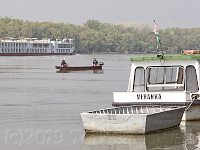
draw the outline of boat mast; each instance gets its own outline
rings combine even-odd
[[[154,21],[155,31],[154,31],[157,36],[157,51],[158,49],[158,43],[159,41],[162,53],[162,58],[164,56],[163,49],[162,50],[161,40],[159,36],[159,34],[157,30],[157,26],[156,25],[155,20],[152,21]]]

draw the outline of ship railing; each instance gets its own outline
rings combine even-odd
[[[130,106],[124,106],[111,108],[96,110],[87,112],[89,113],[96,114],[114,114],[112,115],[121,114],[149,114],[158,113],[162,111],[170,110],[175,107],[170,107],[166,106],[166,107],[159,105],[141,105],[141,106],[139,105],[135,106],[137,105],[134,105]]]

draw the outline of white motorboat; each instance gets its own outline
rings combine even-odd
[[[199,96],[200,94],[199,88],[200,78],[200,54],[189,54],[182,54],[166,56],[162,54],[155,56],[135,57],[130,59],[132,63],[129,81],[128,88],[126,92],[113,92],[114,102],[111,104],[116,107],[122,106],[137,105],[151,105],[174,106],[191,106],[185,112],[183,116],[182,120],[200,120],[200,100]]]

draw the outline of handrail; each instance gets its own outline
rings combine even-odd
[[[170,87],[174,86],[179,87],[183,87],[185,85],[183,84],[147,84],[147,87]]]

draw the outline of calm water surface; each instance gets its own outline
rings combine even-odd
[[[81,112],[112,107],[111,104],[113,101],[112,92],[117,91],[126,91],[127,89],[131,63],[129,59],[140,55],[126,54],[121,55],[117,54],[94,54],[92,55],[54,56],[46,56],[8,57],[0,57],[0,103],[1,107],[0,112],[0,148],[5,150],[12,149],[28,150],[49,149],[83,149],[87,150],[100,149],[139,149],[143,150],[152,149],[200,149],[200,122],[182,122],[180,127],[162,132],[145,135],[92,135],[94,134],[85,135],[80,115]],[[94,57],[100,62],[104,62],[103,70],[93,71],[73,71],[62,73],[56,70],[54,66],[60,64],[64,56],[67,62],[72,66],[86,66],[91,65]]]

